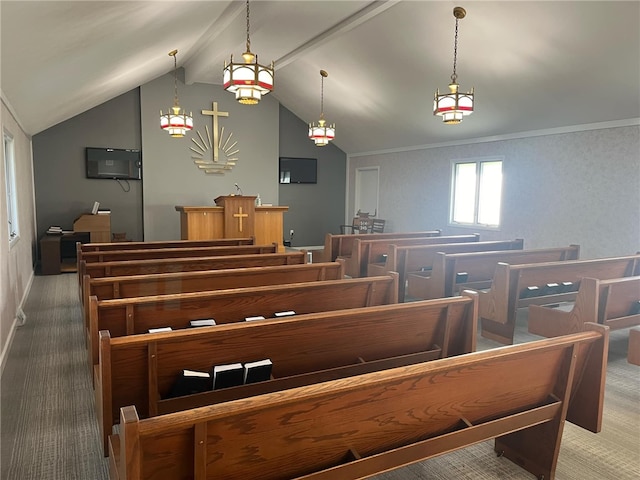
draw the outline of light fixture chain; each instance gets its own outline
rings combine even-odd
[[[324,89],[324,76],[321,75],[321,111],[320,118],[322,119],[324,118],[323,113],[323,101],[324,93],[323,95]]]
[[[249,0],[247,0],[246,5],[246,29],[247,33],[246,40],[246,44],[247,52],[250,52],[250,38],[249,34],[250,30],[250,25],[249,14],[250,16],[249,7]]]
[[[454,48],[453,72],[451,77],[452,83],[456,83],[457,77],[456,71],[457,61],[457,57],[458,35],[458,24],[459,20],[456,16],[455,27]]]
[[[174,61],[174,106],[178,106],[178,96],[177,75],[177,63],[176,56],[175,54],[173,55]]]

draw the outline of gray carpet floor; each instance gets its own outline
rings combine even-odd
[[[2,377],[0,394],[1,476],[2,480],[108,480],[107,464],[102,454],[84,338],[82,316],[77,294],[76,274],[64,274],[55,276],[36,276],[24,309],[27,319],[26,323],[17,329]],[[628,364],[626,358],[628,331],[622,330],[611,333],[605,400],[603,428],[597,435],[566,422],[556,474],[556,480],[635,480],[640,478],[640,367]],[[509,461],[494,454],[491,442],[485,442],[455,452],[379,475],[376,480],[533,479],[531,475]],[[539,338],[526,332],[526,310],[520,313],[515,340],[519,343]],[[478,337],[478,350],[494,348],[500,344]]]

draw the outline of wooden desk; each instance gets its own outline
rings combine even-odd
[[[90,232],[90,243],[102,243],[111,242],[111,236],[110,213],[105,214],[83,214],[74,221],[73,226],[73,232]]]
[[[76,265],[75,246],[76,242],[89,242],[90,233],[70,233],[59,235],[50,235],[46,234],[41,237],[40,242],[41,270],[41,275],[52,275],[59,274],[63,272],[75,272],[77,268]]]
[[[204,240],[220,238],[234,238],[238,235],[236,231],[227,233],[225,229],[225,207],[219,206],[175,206],[176,211],[180,212],[181,240]],[[283,238],[283,213],[289,210],[287,206],[256,206],[253,221],[253,229],[256,245],[261,245],[277,243],[279,252],[284,252]]]

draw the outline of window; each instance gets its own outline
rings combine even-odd
[[[457,225],[479,226],[497,228],[500,224],[501,199],[502,183],[502,159],[493,158],[489,159],[454,161],[452,165],[452,188],[450,222]]]
[[[15,173],[14,139],[4,132],[3,139],[5,166],[5,175],[7,202],[6,201],[8,222],[9,240],[10,243],[17,239],[19,234],[18,224],[17,203],[17,193]]]

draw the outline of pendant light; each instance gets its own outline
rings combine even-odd
[[[441,116],[445,124],[457,124],[461,122],[464,116],[470,115],[474,109],[474,89],[466,93],[460,93],[457,81],[456,65],[457,61],[458,27],[458,21],[466,16],[466,12],[464,8],[460,7],[454,7],[453,12],[455,19],[454,57],[453,66],[453,72],[451,76],[451,82],[449,85],[449,93],[440,94],[439,90],[436,91],[434,99],[434,115]]]
[[[258,57],[250,51],[249,22],[249,1],[247,0],[246,5],[246,52],[242,54],[245,63],[233,63],[233,54],[229,64],[225,63],[223,74],[223,86],[225,90],[235,94],[236,98],[241,104],[252,105],[256,104],[260,101],[262,96],[268,94],[273,90],[274,78],[274,63],[269,67],[258,64]]]
[[[163,114],[161,109],[160,122],[160,127],[169,133],[172,137],[177,138],[183,137],[185,133],[193,128],[193,121],[192,114],[187,115],[185,111],[180,108],[178,100],[177,73],[177,64],[176,57],[178,50],[172,50],[168,55],[172,56],[174,60],[174,104],[168,112]]]
[[[316,146],[326,146],[329,142],[335,138],[335,124],[327,125],[324,118],[323,107],[323,92],[324,78],[328,77],[328,73],[324,70],[320,70],[321,80],[321,109],[320,118],[317,125],[314,123],[309,124],[309,138],[314,141]]]

